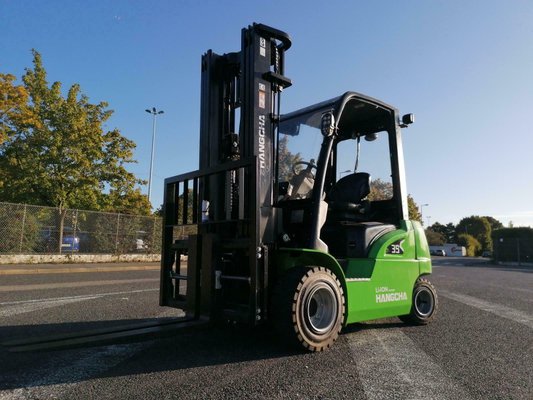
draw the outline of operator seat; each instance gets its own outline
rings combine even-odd
[[[362,258],[367,257],[371,245],[380,237],[386,233],[394,230],[396,226],[375,221],[369,221],[370,215],[370,201],[366,198],[370,192],[370,185],[371,179],[370,174],[361,172],[348,175],[340,179],[331,189],[328,197],[329,211],[326,223],[321,231],[321,237],[328,246],[331,254],[338,258]]]
[[[340,179],[330,190],[328,198],[329,209],[333,220],[342,221],[361,221],[364,214],[367,214],[370,208],[370,203],[366,198],[370,192],[370,185],[371,179],[370,174],[363,172],[358,172],[346,176]]]

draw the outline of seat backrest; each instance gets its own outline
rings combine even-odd
[[[341,202],[359,204],[369,195],[371,178],[369,173],[359,172],[345,176],[338,180],[336,184],[332,188],[329,193],[329,201],[334,202]]]

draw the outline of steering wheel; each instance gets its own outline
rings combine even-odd
[[[307,169],[317,169],[317,167],[313,160],[309,161],[311,162],[303,161],[299,161],[293,164],[292,167],[292,171],[293,175],[298,175],[298,172],[296,171],[296,167],[300,165],[304,165],[307,166]]]

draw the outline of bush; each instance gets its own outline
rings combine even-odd
[[[481,255],[482,247],[477,239],[471,235],[467,234],[459,234],[458,237],[457,244],[466,248],[467,256],[471,257]]]
[[[508,261],[533,262],[533,228],[505,228],[496,230],[492,233],[492,237],[494,245],[494,259],[498,261]]]

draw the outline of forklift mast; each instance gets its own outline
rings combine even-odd
[[[275,135],[279,117],[280,93],[292,83],[284,74],[284,57],[292,42],[286,33],[262,24],[254,24],[242,30],[241,51],[219,55],[210,50],[202,57],[200,144],[200,170],[165,179],[165,183],[160,305],[183,308],[190,317],[244,322],[260,324],[267,316],[269,271],[268,250],[275,240],[276,211],[273,204],[275,173]],[[186,271],[180,266],[180,257],[187,254],[188,258]]]

